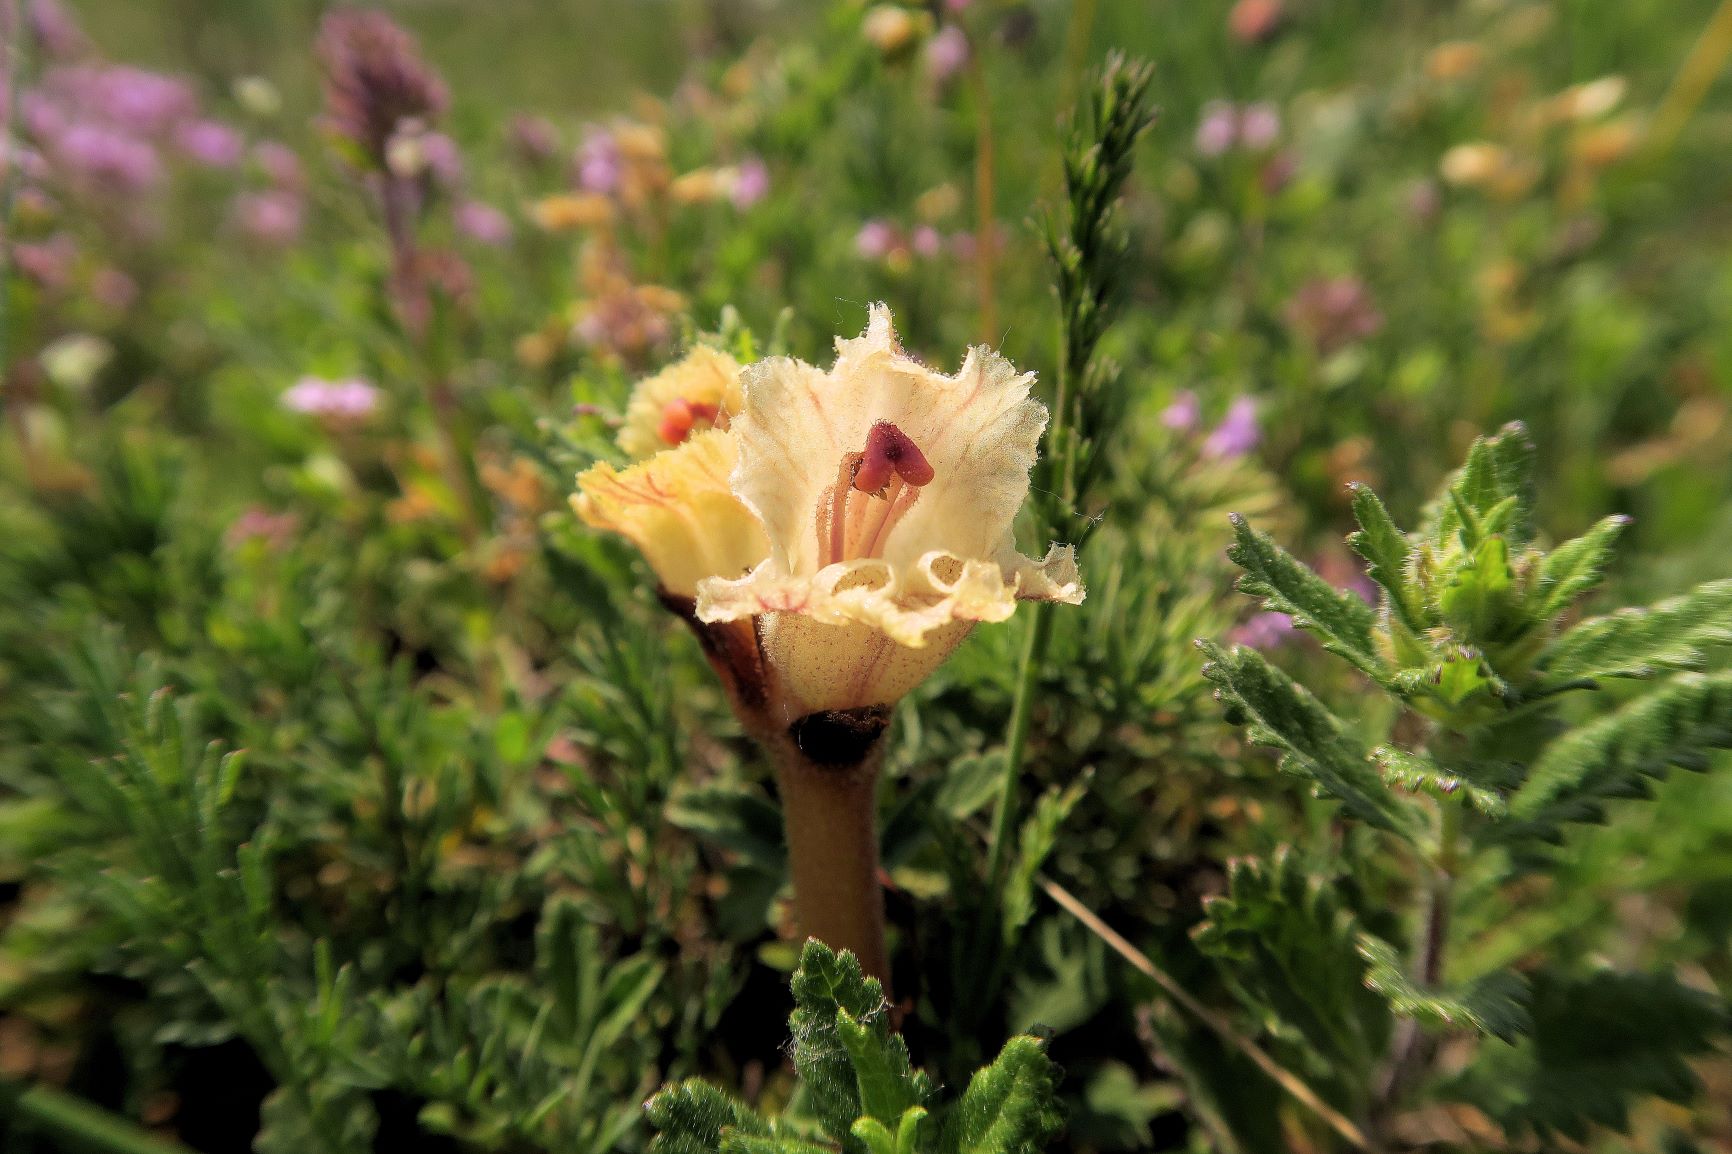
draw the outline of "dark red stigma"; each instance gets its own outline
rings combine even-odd
[[[872,425],[860,463],[854,475],[853,488],[868,493],[878,493],[897,475],[910,486],[919,487],[928,484],[936,473],[917,444],[890,421],[879,421]]]

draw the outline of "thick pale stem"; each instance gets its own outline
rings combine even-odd
[[[858,763],[826,764],[809,759],[792,738],[783,738],[772,745],[784,815],[794,893],[795,917],[801,933],[836,949],[855,952],[866,974],[878,978],[888,990],[890,973],[885,943],[883,894],[878,875],[878,846],[875,797],[882,756],[882,742],[876,740]]]

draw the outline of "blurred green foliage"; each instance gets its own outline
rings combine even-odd
[[[18,39],[20,92],[61,68],[128,62],[183,75],[199,112],[239,133],[242,158],[209,165],[163,134],[156,181],[116,190],[20,105],[19,126],[47,175],[13,166],[0,365],[0,1131],[9,1150],[56,1151],[70,1138],[13,1087],[55,1086],[194,1150],[698,1151],[720,1141],[718,1119],[800,1142],[885,1151],[1038,1148],[1085,1150],[1344,1150],[1348,1143],[1042,894],[1057,882],[1387,1149],[1714,1149],[1732,1140],[1725,998],[1732,975],[1732,777],[1725,773],[1732,428],[1732,104],[1722,79],[1662,137],[1713,0],[1286,0],[1267,30],[1236,25],[1243,2],[906,4],[906,38],[868,36],[863,3],[416,4],[389,6],[445,81],[459,171],[414,168],[415,320],[375,183],[332,148],[312,47],[323,3],[89,0],[82,48]],[[706,333],[747,357],[786,350],[817,362],[883,298],[910,348],[942,368],[982,340],[1040,376],[1050,405],[1082,289],[1055,300],[1046,222],[1068,195],[1058,114],[1088,95],[1092,67],[1114,48],[1149,61],[1156,118],[1124,172],[1120,312],[1088,352],[1105,366],[1081,487],[1047,475],[1023,545],[1088,536],[1085,605],[1054,616],[1033,686],[1003,886],[981,884],[1024,626],[984,627],[896,716],[881,807],[896,1004],[886,1008],[833,958],[796,963],[775,794],[690,637],[661,610],[631,549],[583,529],[565,508],[575,470],[607,458],[631,383]],[[301,378],[360,378],[378,391],[366,414],[298,412],[281,399]],[[1428,908],[1443,847],[1454,845],[1445,971],[1425,973]],[[974,1097],[1027,1105],[1013,1143],[986,1145],[963,1119]],[[946,67],[933,46],[955,28],[967,58]],[[813,995],[820,966],[845,994]]]

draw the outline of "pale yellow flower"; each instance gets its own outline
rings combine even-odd
[[[676,448],[661,452],[622,471],[603,461],[578,476],[578,493],[572,497],[573,508],[586,525],[622,534],[638,548],[654,572],[663,591],[681,598],[692,599],[703,579],[747,573],[767,556],[770,548],[758,522],[730,491],[729,478],[736,456],[735,441],[727,432],[713,428],[691,437]]]
[[[605,196],[587,194],[563,194],[546,197],[534,203],[530,209],[531,218],[543,231],[556,232],[600,228],[611,224],[614,217],[614,206]]]
[[[1588,166],[1599,168],[1608,167],[1627,157],[1639,143],[1641,134],[1636,120],[1629,116],[1623,116],[1582,130],[1572,143],[1572,153]]]
[[[1448,82],[1462,79],[1477,71],[1483,62],[1485,55],[1484,46],[1472,41],[1453,41],[1440,44],[1429,53],[1425,62],[1426,74],[1433,79]]]
[[[1569,87],[1552,100],[1552,113],[1557,120],[1586,121],[1596,119],[1613,111],[1622,101],[1627,91],[1627,83],[1623,77],[1612,75]]]
[[[622,450],[637,460],[679,445],[695,433],[711,428],[726,429],[742,405],[740,380],[741,368],[730,355],[710,346],[696,345],[685,357],[640,383],[633,391],[617,441]]]
[[[913,43],[921,27],[914,14],[894,4],[881,4],[867,12],[862,24],[862,33],[867,40],[886,56],[894,56],[908,49]]]
[[[729,176],[726,170],[715,167],[702,167],[680,175],[674,179],[669,187],[669,196],[675,203],[684,205],[703,204],[721,200],[727,196],[729,191]]]
[[[1454,185],[1471,187],[1488,185],[1511,165],[1511,154],[1502,146],[1491,142],[1475,141],[1454,146],[1445,153],[1440,162],[1440,173],[1447,182]]]
[[[760,643],[776,683],[772,691],[790,719],[807,713],[892,704],[943,662],[976,622],[1005,620],[1021,599],[1081,602],[1083,591],[1071,548],[1056,546],[1039,562],[1016,551],[1011,525],[1024,500],[1047,412],[1029,393],[1032,378],[989,349],[973,348],[954,377],[934,372],[899,349],[886,307],[875,305],[863,337],[837,341],[838,359],[829,373],[788,358],[769,359],[744,370],[744,405],[726,435],[739,443],[731,489],[764,527],[769,555],[745,577],[719,575],[698,584],[697,616],[708,623],[757,618]]]

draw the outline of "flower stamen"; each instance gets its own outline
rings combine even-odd
[[[821,565],[878,556],[889,533],[919,498],[919,490],[933,479],[935,471],[913,440],[888,420],[872,425],[864,451],[844,454],[839,464],[837,479],[816,511]]]

